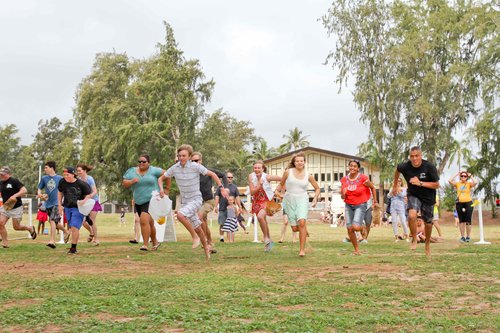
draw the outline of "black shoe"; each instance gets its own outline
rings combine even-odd
[[[30,237],[31,235],[32,240],[35,240],[37,236],[37,234],[35,229],[33,226],[33,232],[30,232]]]
[[[224,238],[222,238],[221,237],[220,242],[224,242]]]
[[[134,239],[135,240],[129,240],[129,243],[134,244],[138,244],[138,241]]]
[[[47,244],[46,246],[51,248],[54,249],[56,248],[56,245],[51,243]]]
[[[73,248],[70,248],[68,252],[67,253],[68,255],[72,255],[77,254],[77,250]]]

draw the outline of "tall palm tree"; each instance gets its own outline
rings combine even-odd
[[[238,184],[241,186],[246,183],[246,178],[251,171],[251,163],[252,155],[242,148],[237,154],[233,156],[231,163],[231,168],[233,168],[233,172],[237,178],[236,184]]]
[[[276,156],[276,150],[273,148],[268,146],[268,145],[265,139],[261,138],[259,138],[254,144],[253,152],[255,160],[265,160],[273,157]]]
[[[293,151],[302,148],[307,147],[311,144],[307,141],[308,135],[303,136],[303,135],[302,131],[298,129],[298,127],[293,128],[295,129],[290,130],[288,134],[283,135],[283,137],[287,140],[282,146],[288,151]]]

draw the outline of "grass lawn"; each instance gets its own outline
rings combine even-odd
[[[120,227],[117,214],[102,214],[98,216],[102,244],[95,248],[84,241],[88,233],[82,229],[82,242],[78,245],[79,255],[67,256],[67,245],[60,245],[53,250],[45,246],[49,236],[41,235],[34,241],[28,239],[12,240],[9,249],[0,249],[0,332],[7,332],[245,332],[500,332],[499,289],[500,225],[491,223],[485,227],[486,240],[491,241],[491,245],[462,244],[458,242],[458,230],[451,224],[443,223],[445,242],[432,245],[432,259],[427,259],[422,245],[413,253],[406,242],[394,243],[391,227],[373,228],[368,244],[361,245],[362,256],[351,256],[352,246],[341,242],[346,228],[330,228],[327,224],[313,223],[309,225],[310,238],[305,259],[298,256],[298,243],[292,244],[289,230],[286,243],[276,245],[270,253],[264,253],[262,244],[253,243],[253,234],[236,233],[236,244],[216,243],[218,252],[208,264],[200,248],[192,250],[189,238],[182,226],[177,226],[178,243],[164,243],[157,252],[143,252],[127,241],[132,235],[131,214],[125,227]],[[277,219],[270,227],[275,242],[279,237],[280,225]],[[14,238],[27,234],[13,231],[9,221],[9,237]],[[478,227],[473,225],[473,241],[478,241]],[[211,233],[217,234],[215,224]]]

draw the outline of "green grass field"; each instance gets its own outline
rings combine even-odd
[[[67,245],[59,245],[54,251],[45,246],[49,236],[42,235],[34,241],[28,239],[12,240],[9,249],[0,249],[0,331],[7,332],[348,332],[500,332],[499,290],[500,225],[487,225],[485,235],[492,245],[459,244],[457,228],[449,224],[444,224],[445,242],[432,245],[433,257],[427,260],[422,244],[413,253],[406,242],[394,243],[390,227],[373,228],[368,244],[362,245],[363,256],[351,256],[352,246],[340,241],[345,234],[345,228],[331,228],[325,224],[313,223],[309,226],[310,236],[306,258],[298,258],[298,243],[292,244],[289,230],[285,244],[276,244],[271,253],[264,253],[262,244],[253,243],[253,234],[236,234],[236,244],[217,243],[217,252],[207,264],[201,249],[192,250],[187,232],[177,225],[178,243],[164,243],[157,252],[143,252],[127,241],[132,235],[131,215],[125,227],[120,227],[117,215],[102,214],[98,216],[101,236],[101,245],[95,248],[84,241],[79,244],[79,255],[67,256]],[[279,238],[280,223],[271,223],[271,233],[275,241]],[[13,232],[9,221],[9,238],[24,237],[26,233]],[[473,241],[478,240],[478,227],[473,226]],[[88,232],[82,230],[85,239]]]

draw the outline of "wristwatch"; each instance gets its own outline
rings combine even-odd
[[[423,186],[423,182],[421,180],[419,183],[420,188],[421,187]]]

